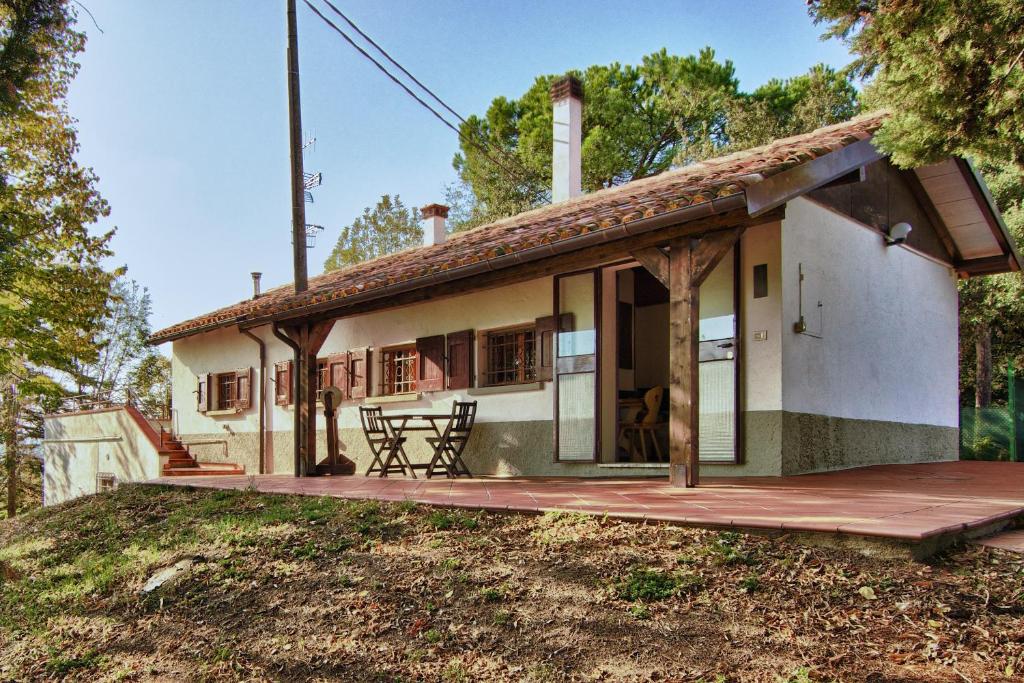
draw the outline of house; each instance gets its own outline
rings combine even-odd
[[[958,278],[1020,269],[1020,258],[977,171],[966,160],[953,158],[912,170],[896,169],[871,141],[885,114],[872,115],[593,193],[580,192],[580,137],[583,100],[579,83],[568,77],[553,85],[554,137],[552,204],[460,234],[445,235],[445,206],[424,207],[425,245],[310,279],[307,292],[282,286],[159,331],[149,341],[171,344],[176,435],[200,461],[236,463],[249,473],[312,474],[325,453],[325,418],[317,400],[325,387],[338,386],[344,398],[337,415],[340,449],[363,470],[371,458],[360,427],[358,405],[381,405],[385,412],[448,411],[454,399],[476,400],[480,412],[465,459],[475,475],[664,476],[694,486],[702,475],[784,475],[869,465],[957,459],[958,447]],[[665,389],[654,435],[641,449],[621,428],[636,418],[635,406],[656,386]]]

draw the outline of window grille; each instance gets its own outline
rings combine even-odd
[[[117,482],[115,475],[108,473],[99,473],[97,476],[97,482],[96,487],[97,493],[103,493],[112,491],[116,488]]]
[[[385,350],[382,354],[383,377],[382,382],[383,394],[390,395],[415,392],[417,387],[416,378],[417,353],[414,346],[395,349]]]
[[[235,372],[217,375],[217,406],[219,410],[229,410],[235,407],[237,395],[236,391],[237,377]]]
[[[503,385],[532,382],[537,380],[535,330],[532,326],[517,329],[488,332],[486,340],[486,360],[485,381],[488,386]]]

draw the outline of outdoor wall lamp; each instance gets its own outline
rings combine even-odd
[[[890,227],[884,237],[886,246],[891,246],[904,243],[907,239],[912,230],[912,226],[906,222],[900,222]]]

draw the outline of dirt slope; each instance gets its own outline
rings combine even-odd
[[[142,680],[553,681],[573,680],[800,681],[1003,681],[1024,675],[1024,567],[1021,556],[973,547],[956,549],[925,565],[902,559],[867,558],[853,552],[800,546],[780,539],[562,515],[554,516],[474,515],[419,506],[136,486],[0,523],[0,679]],[[156,571],[189,559],[192,565],[147,595],[139,591]]]

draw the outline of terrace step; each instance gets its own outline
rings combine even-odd
[[[189,466],[177,467],[173,466],[169,463],[164,466],[163,471],[163,476],[186,476],[241,475],[245,473],[243,467],[232,463],[202,463],[193,461],[193,465]]]

